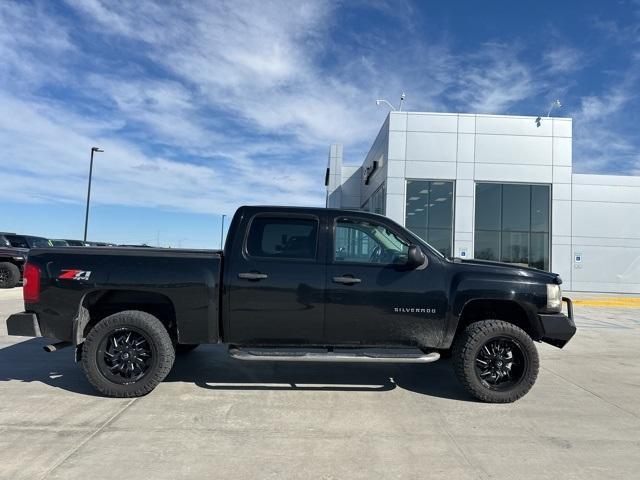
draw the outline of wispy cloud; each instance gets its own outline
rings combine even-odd
[[[582,97],[579,107],[571,113],[575,117],[574,138],[574,159],[583,172],[612,173],[638,173],[640,169],[640,153],[635,125],[630,125],[621,119],[630,117],[630,110],[637,108],[639,98],[637,88],[640,70],[633,66],[621,80],[615,81],[608,90],[601,94]]]
[[[462,68],[459,74],[459,81],[456,87],[458,91],[455,97],[474,112],[479,113],[494,113],[508,111],[509,107],[538,93],[541,87],[541,82],[535,82],[532,67],[518,57],[519,49],[512,45],[497,43],[488,43],[482,46],[477,53],[472,54],[468,60],[468,68]]]
[[[584,67],[587,61],[582,51],[576,48],[565,45],[559,45],[545,52],[543,58],[548,70],[549,75],[560,74],[573,73]]]

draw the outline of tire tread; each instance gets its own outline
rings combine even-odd
[[[471,323],[456,340],[452,352],[452,357],[455,374],[467,392],[482,402],[497,403],[511,403],[525,395],[532,387],[536,381],[539,369],[539,358],[534,344],[526,332],[514,324],[501,320],[490,319]],[[492,335],[497,336],[506,334],[514,336],[530,349],[529,372],[512,391],[500,392],[490,390],[484,387],[476,378],[475,373],[469,372],[466,368],[474,368],[475,356],[472,352],[479,342],[483,342]]]
[[[0,284],[0,288],[13,288],[19,283],[20,279],[20,271],[19,267],[14,264],[10,262],[0,262],[0,268],[6,268],[9,273],[9,278],[7,284]]]
[[[119,312],[104,318],[91,329],[83,345],[82,358],[82,367],[88,380],[94,388],[106,396],[121,398],[133,398],[143,396],[152,391],[169,373],[175,360],[175,353],[171,339],[164,325],[153,315],[140,311],[131,310]],[[102,376],[94,360],[95,354],[93,347],[99,344],[104,334],[115,328],[129,325],[134,326],[143,330],[155,341],[158,357],[158,366],[139,382],[127,385],[118,385],[110,382]]]

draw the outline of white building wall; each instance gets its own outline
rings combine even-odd
[[[363,205],[379,187],[387,181],[387,167],[390,142],[389,118],[387,118],[379,132],[362,165],[360,173],[360,182],[361,186],[359,207]],[[375,160],[378,164],[377,168],[369,178],[369,183],[365,185],[364,180],[366,173],[364,170],[372,166]]]
[[[572,271],[571,289],[578,291],[597,291],[631,293],[640,293],[640,177],[574,174],[572,194]]]
[[[551,235],[550,244],[551,270],[562,275],[565,290],[624,292],[640,293],[640,177],[623,177],[595,175],[574,175],[572,171],[572,120],[565,118],[542,118],[538,128],[535,117],[409,112],[391,112],[385,122],[361,167],[342,166],[342,151],[330,158],[339,158],[335,177],[331,176],[328,192],[335,191],[340,185],[341,198],[331,205],[346,208],[359,208],[384,182],[386,190],[386,215],[401,224],[405,223],[406,179],[446,180],[455,182],[454,255],[472,258],[474,250],[475,203],[475,186],[477,182],[544,184],[551,186]],[[382,162],[368,185],[363,184],[363,171],[375,160]]]
[[[405,221],[405,199],[406,179],[425,179],[455,181],[454,244],[454,255],[472,258],[474,250],[474,207],[476,182],[503,182],[536,183],[552,185],[552,222],[551,255],[552,269],[567,279],[571,271],[570,233],[571,225],[571,119],[542,119],[540,127],[536,126],[535,117],[521,117],[466,114],[391,112],[388,119],[389,133],[387,209],[386,215],[403,225]],[[554,255],[556,246],[558,255]]]
[[[342,160],[343,150],[342,145],[336,144],[332,144],[330,148],[327,167],[328,173],[326,180],[326,187],[327,191],[326,198],[326,208],[342,208],[342,200],[341,195],[343,179],[342,174]]]

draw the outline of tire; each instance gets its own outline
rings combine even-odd
[[[183,355],[187,354],[191,352],[199,346],[199,344],[176,344],[175,347],[175,351],[177,355]]]
[[[510,323],[499,320],[486,320],[469,324],[455,341],[452,358],[455,372],[466,391],[480,401],[492,403],[508,403],[513,402],[525,395],[532,387],[536,380],[539,369],[539,358],[534,342],[524,330]]]
[[[88,380],[96,390],[109,397],[128,398],[138,397],[148,394],[167,376],[174,363],[175,353],[171,339],[164,325],[154,316],[142,311],[123,311],[104,318],[91,329],[82,347],[82,368]]]
[[[20,279],[20,270],[17,266],[12,263],[8,262],[0,262],[0,288],[13,288],[19,283]]]

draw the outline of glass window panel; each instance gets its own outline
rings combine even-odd
[[[529,264],[532,267],[544,270],[549,270],[549,235],[546,233],[532,233],[530,241],[530,251],[531,249]]]
[[[252,220],[247,243],[247,250],[249,255],[261,257],[304,258],[309,259],[315,257],[317,239],[318,221],[310,219],[257,217]]]
[[[530,199],[531,191],[529,185],[504,184],[503,189],[502,210],[503,208],[502,227],[502,231],[519,231],[521,232],[530,230]]]
[[[542,185],[531,185],[531,232],[549,232],[549,216],[550,211],[549,207],[550,193],[550,187]]]
[[[479,259],[499,261],[500,259],[500,232],[476,230],[475,235],[475,258]]]
[[[408,180],[407,184],[405,222],[406,227],[425,241],[427,240],[427,234],[429,207],[429,200],[430,182],[426,181],[422,181]]]
[[[405,226],[410,230],[445,255],[450,255],[452,250],[453,200],[454,183],[445,181],[433,181],[411,180],[407,183]]]
[[[451,256],[451,240],[452,233],[451,229],[434,229],[430,228],[428,231],[428,237],[427,242],[433,247],[445,256]]]
[[[429,197],[429,216],[428,225],[429,229],[434,228],[451,228],[452,224],[453,190],[453,182],[431,182]]]
[[[408,229],[417,234],[421,230],[425,230],[426,232],[427,226],[428,213],[426,209],[415,211],[417,210],[409,211],[407,212],[406,221],[405,223]],[[424,239],[426,240],[426,236]]]
[[[502,253],[501,261],[511,263],[527,266],[529,265],[529,232],[503,232],[501,249]]]
[[[476,186],[476,194],[475,221],[476,229],[483,230],[493,230],[497,231],[501,229],[501,197],[502,185],[498,184],[478,183]]]
[[[544,185],[496,184],[480,184],[476,185],[476,215],[475,258],[497,260],[549,270],[550,186]],[[487,230],[496,230],[495,235],[491,235]],[[496,212],[500,212],[496,222]]]

